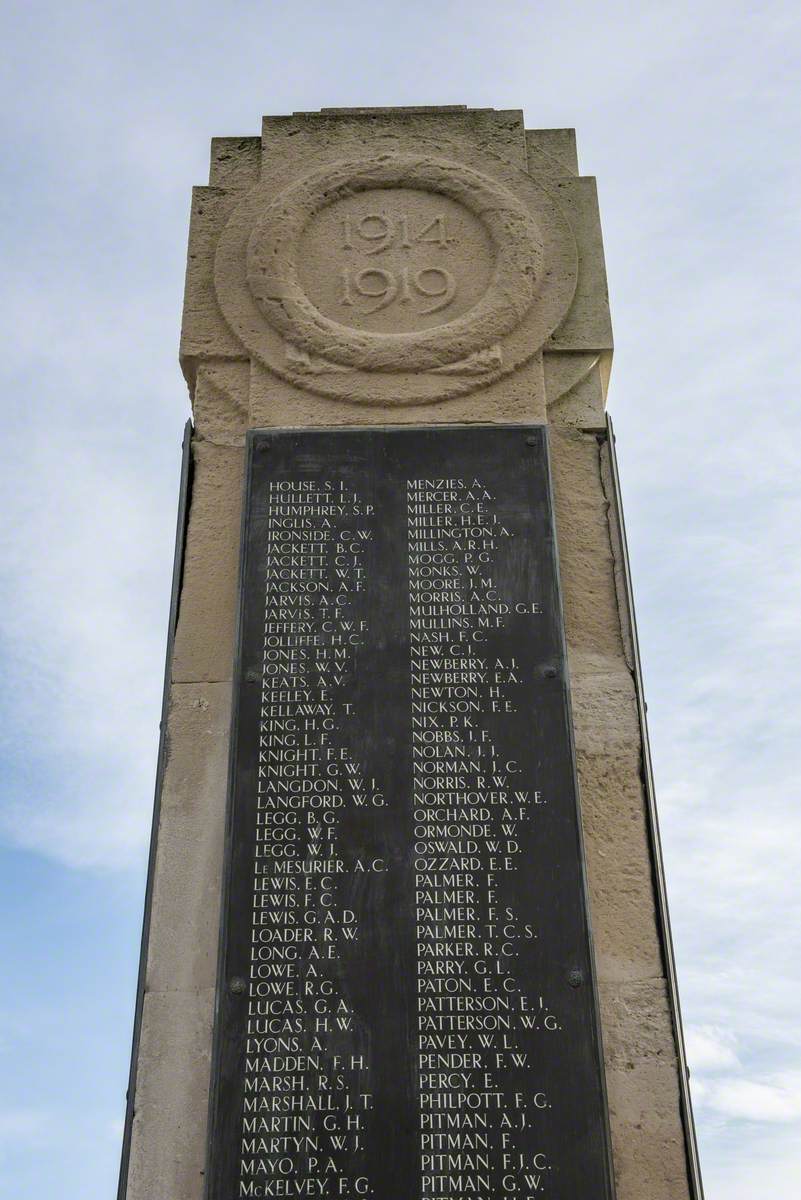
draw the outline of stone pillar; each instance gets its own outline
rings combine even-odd
[[[160,795],[120,1196],[132,1200],[202,1200],[231,712],[245,433],[249,428],[470,423],[549,424],[575,735],[618,1200],[679,1200],[700,1195],[648,776],[636,653],[605,406],[612,342],[595,180],[579,175],[573,130],[525,130],[521,111],[453,108],[327,110],[264,119],[261,137],[213,138],[209,185],[194,189],[180,358],[192,398],[191,483],[164,731]],[[410,223],[397,235],[414,243],[402,262],[391,248],[375,255],[389,231],[370,203],[376,188],[395,195]],[[444,211],[457,236],[446,244],[439,218]],[[357,231],[362,256],[348,255]]]

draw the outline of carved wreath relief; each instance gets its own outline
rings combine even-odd
[[[520,171],[521,194],[465,165],[436,159],[390,154],[382,158],[335,163],[301,178],[272,199],[256,188],[235,209],[218,243],[215,267],[215,288],[223,315],[250,353],[280,376],[315,392],[365,402],[420,403],[468,391],[514,369],[539,349],[567,311],[576,285],[575,247],[568,225],[549,196]]]

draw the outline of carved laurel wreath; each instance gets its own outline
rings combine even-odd
[[[263,213],[249,236],[247,251],[247,279],[251,293],[267,321],[303,350],[341,366],[370,371],[429,370],[462,360],[497,341],[518,324],[533,301],[542,270],[544,242],[531,215],[508,189],[462,164],[407,155],[345,162],[319,170],[286,189]],[[309,221],[319,210],[359,191],[401,187],[445,194],[475,214],[488,232],[494,251],[494,271],[484,296],[466,313],[444,324],[416,332],[384,333],[357,330],[324,316],[309,299],[300,283],[297,261],[299,240]]]

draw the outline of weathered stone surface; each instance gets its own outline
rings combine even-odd
[[[613,661],[619,659],[623,645],[614,575],[614,563],[608,521],[608,501],[602,485],[598,441],[596,436],[558,426],[551,426],[551,443],[556,515],[565,616],[566,636],[570,652],[585,651],[594,656],[607,656]],[[574,674],[571,655],[571,678],[574,689],[578,683],[578,674]]]
[[[167,756],[161,801],[161,811],[152,905],[152,921],[146,985],[150,990],[183,991],[214,987],[216,980],[222,859],[221,848],[224,838],[231,711],[231,685],[227,683],[185,683],[172,685],[167,730]]]
[[[246,360],[248,356],[239,342],[227,327],[219,311],[213,289],[214,252],[219,235],[236,203],[239,190],[196,186],[193,190],[191,212],[180,353],[181,362],[190,390],[194,389],[198,363],[209,358]]]
[[[313,392],[299,389],[272,375],[257,363],[253,367],[250,395],[250,422],[252,427],[272,427],[385,424],[469,423],[473,422],[526,423],[545,422],[545,399],[541,355],[530,361],[509,379],[489,386],[477,392],[450,398],[435,405],[393,407],[390,403],[372,405],[367,411],[363,404],[319,396]]]
[[[541,172],[558,176],[579,174],[576,138],[575,129],[543,129],[525,131],[528,154],[529,170],[533,173]]]
[[[606,427],[605,406],[605,385],[599,355],[563,352],[544,354],[545,380],[549,422],[605,435]]]
[[[605,1044],[606,1061],[610,1068],[629,1072],[640,1062],[649,1060],[665,1062],[675,1069],[675,1048],[666,988],[664,979],[657,978],[615,984],[607,983],[605,990],[606,1039]]]
[[[193,481],[184,570],[171,676],[175,682],[223,681],[232,679],[233,666],[244,450],[214,445],[195,438],[193,445]]]
[[[253,186],[257,181],[261,165],[261,139],[257,137],[215,137],[211,141],[209,185],[228,188]]]
[[[194,992],[148,992],[145,997],[141,1031],[140,1054],[127,1194],[133,1200],[203,1200],[206,1141],[207,1107],[214,1000],[214,988]]]
[[[609,754],[618,748],[639,747],[639,727],[634,681],[624,662],[605,656],[601,658],[575,650],[571,662],[571,697],[576,726],[576,745],[578,750],[593,753]]]
[[[680,1123],[677,1119],[679,1104],[676,1069],[674,1063],[650,1058],[629,1067],[607,1069],[607,1084],[618,1200],[678,1200],[689,1195],[685,1152]]]
[[[662,975],[662,961],[653,910],[653,894],[648,841],[645,826],[644,799],[637,771],[638,762],[631,756],[586,755],[579,752],[577,759],[596,955],[602,991],[606,980],[646,980]]]
[[[196,436],[217,445],[243,446],[248,425],[248,401],[250,368],[247,362],[221,362],[211,360],[199,367],[193,400],[193,416]]]
[[[680,1111],[675,1039],[666,998],[663,960],[657,931],[653,879],[642,779],[642,745],[631,664],[631,640],[622,603],[619,537],[610,513],[608,464],[597,436],[552,425],[552,463],[579,780],[610,1107],[610,1123],[618,1200],[682,1200],[689,1195],[683,1129]]]
[[[566,178],[552,181],[552,194],[568,221],[581,251],[581,267],[578,284],[570,309],[564,320],[550,338],[549,349],[580,351],[589,347],[599,350],[612,351],[612,335],[606,281],[605,263],[595,180],[588,177]]]
[[[527,156],[522,111],[515,110],[471,109],[455,107],[451,110],[411,108],[400,109],[323,110],[319,113],[299,113],[286,117],[264,117],[262,125],[262,142],[265,165],[279,173],[295,170],[297,161],[291,143],[298,141],[300,154],[321,158],[330,153],[341,157],[363,152],[365,147],[381,147],[381,152],[393,152],[402,144],[417,140],[421,153],[448,151],[459,160],[476,151],[488,159],[511,164],[522,170],[527,170]]]

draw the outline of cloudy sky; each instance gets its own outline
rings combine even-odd
[[[675,0],[671,4],[408,0],[84,3],[28,1],[6,5],[2,99],[3,374],[2,719],[0,1058],[0,1192],[17,1200],[108,1200],[115,1188],[124,1104],[157,734],[182,426],[189,408],[177,356],[190,186],[206,181],[209,137],[258,134],[260,115],[329,106],[434,103],[523,108],[530,127],[576,126],[583,173],[598,176],[617,348],[609,402],[618,436],[678,963],[707,1200],[767,1200],[801,1193],[801,1137],[799,687],[801,472],[799,468],[799,189],[801,11],[797,3]]]

